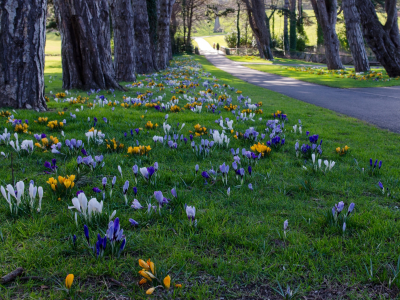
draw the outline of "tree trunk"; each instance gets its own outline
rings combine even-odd
[[[170,31],[169,29],[172,9],[173,3],[174,5],[175,0],[160,0],[160,12],[158,20],[158,67],[160,69],[165,69],[169,64],[169,57],[168,52],[169,54],[170,40]]]
[[[359,17],[358,12],[355,6],[355,0],[343,0],[342,3],[343,11],[345,20],[345,24],[347,33],[347,38],[354,62],[355,70],[357,72],[362,72],[369,71],[370,69],[367,53],[364,45],[364,41],[359,23]]]
[[[175,35],[177,31],[178,25],[177,19],[176,17],[180,8],[180,3],[176,2],[175,2],[172,8],[172,10],[170,22],[170,47],[169,60],[172,60],[172,56],[174,52],[178,52],[180,50],[178,49],[177,48],[177,44],[175,41]]]
[[[109,0],[111,12],[114,37],[114,64],[117,81],[136,81],[135,68],[136,63],[135,58],[135,41],[134,20],[133,9],[131,0]]]
[[[44,67],[45,59],[44,55],[47,0],[0,0],[0,107],[6,107],[34,109],[38,111],[45,111],[47,108],[44,96]]]
[[[186,51],[188,51],[192,49],[191,45],[191,35],[193,20],[193,5],[191,5],[190,8],[188,16],[187,36],[186,45]]]
[[[290,11],[290,50],[295,51],[296,49],[297,38],[296,34],[296,0],[291,0]]]
[[[135,37],[136,49],[136,71],[140,74],[149,73],[154,71],[154,67],[152,53],[152,49],[150,45],[149,26],[148,16],[147,11],[147,4],[145,0],[133,0],[134,24]]]
[[[273,57],[272,52],[270,46],[270,36],[269,29],[267,26],[265,10],[265,5],[263,0],[243,0],[246,5],[249,21],[251,27],[253,32],[256,39],[261,58],[271,59],[272,61]]]
[[[107,0],[99,0],[95,2],[91,0],[54,0],[55,12],[62,41],[62,55],[63,89],[108,89],[110,88],[123,90],[116,80],[112,62],[110,40],[110,23],[109,6]]]
[[[337,36],[335,27],[337,19],[337,0],[311,0],[312,5],[315,13],[316,18],[322,29],[324,38],[325,52],[327,62],[327,66],[329,70],[338,69],[344,68],[340,59],[339,50],[339,41]]]
[[[159,5],[159,0],[146,0],[147,2],[147,9],[149,26],[150,46],[152,49],[151,54],[152,52],[153,68],[157,71],[161,69],[158,66],[158,27]]]
[[[399,35],[394,34],[398,29],[396,2],[395,0],[387,0],[385,4],[385,8],[387,12],[387,20],[384,26],[382,25],[377,16],[374,5],[371,1],[360,0],[356,0],[355,3],[359,13],[365,39],[378,60],[385,69],[390,77],[395,77],[400,76],[400,62]]]
[[[284,40],[283,40],[285,56],[289,51],[289,41],[288,22],[288,16],[289,4],[289,0],[285,0],[284,9],[284,37],[283,35]]]
[[[237,48],[240,48],[240,38],[241,40],[240,33],[240,3],[241,2],[237,1],[237,7],[238,5],[237,12],[237,20],[236,24],[237,28]]]

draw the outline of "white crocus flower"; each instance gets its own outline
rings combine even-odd
[[[103,205],[103,201],[102,201],[99,203],[96,198],[93,198],[89,201],[88,206],[88,210],[89,220],[90,222],[93,213],[97,213],[101,214],[102,213]]]
[[[40,186],[38,189],[39,200],[38,207],[37,211],[39,212],[41,211],[41,207],[43,195],[43,188]]]
[[[118,170],[121,175],[121,179],[123,177],[122,172],[122,170],[120,166],[118,164]]]
[[[316,157],[314,152],[313,154],[312,152],[312,161],[314,166],[315,162],[315,157]]]
[[[187,206],[186,209],[186,213],[189,220],[194,221],[195,217],[196,210],[194,206],[193,207],[191,206]]]
[[[318,167],[321,168],[322,160],[323,159],[318,159]]]

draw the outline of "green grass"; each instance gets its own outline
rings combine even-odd
[[[214,42],[216,45],[218,42],[220,46],[228,47],[226,42],[224,38],[224,35],[218,35],[220,36],[208,37],[203,38],[212,46]]]
[[[386,75],[383,76],[383,80],[390,80],[388,81],[360,80],[349,78],[343,78],[339,75],[335,74],[329,74],[317,75],[317,71],[312,71],[312,73],[307,72],[299,71],[291,67],[280,66],[276,65],[253,65],[249,64],[251,65],[246,65],[246,67],[264,72],[292,78],[308,82],[334,87],[341,88],[354,88],[377,87],[396,86],[400,85],[400,81],[397,79],[391,79]],[[373,69],[377,72],[381,72],[386,73],[383,69]],[[353,69],[346,69],[347,73],[355,70]]]
[[[219,180],[205,184],[202,177],[194,173],[195,164],[200,164],[200,172],[233,161],[229,148],[249,148],[253,143],[241,139],[237,140],[228,132],[231,141],[228,149],[216,148],[208,159],[196,158],[190,145],[179,141],[177,150],[153,144],[152,135],[163,135],[162,126],[130,137],[130,129],[141,127],[149,120],[160,125],[165,119],[165,113],[146,107],[124,109],[118,104],[113,112],[110,107],[90,109],[84,105],[83,111],[76,112],[82,105],[49,102],[49,111],[44,113],[23,110],[17,111],[16,118],[29,121],[29,132],[57,136],[63,143],[61,152],[67,153],[61,133],[33,121],[40,116],[55,120],[68,120],[64,129],[65,138],[82,139],[90,155],[104,154],[105,166],[83,176],[77,173],[76,155],[56,155],[36,149],[31,156],[13,154],[13,173],[16,180],[25,180],[25,187],[31,179],[44,188],[42,211],[12,216],[4,198],[0,202],[0,253],[1,277],[18,267],[25,268],[25,276],[39,276],[42,280],[17,280],[13,283],[0,286],[1,299],[31,298],[36,299],[68,299],[62,288],[67,273],[75,274],[71,298],[78,299],[124,298],[149,299],[137,284],[140,278],[138,260],[151,258],[156,264],[158,274],[169,272],[174,282],[183,283],[183,288],[170,296],[161,288],[156,290],[156,298],[203,299],[254,299],[279,298],[273,288],[289,285],[293,291],[299,286],[299,294],[292,299],[321,295],[327,299],[337,296],[352,299],[393,298],[400,283],[397,278],[390,289],[386,288],[391,275],[388,266],[396,264],[399,254],[398,241],[400,237],[399,213],[399,135],[319,107],[314,106],[244,82],[214,67],[205,58],[196,56],[195,60],[221,84],[225,83],[239,90],[254,103],[261,102],[264,113],[256,116],[255,121],[233,122],[234,131],[242,132],[251,126],[262,133],[271,113],[281,109],[288,117],[285,130],[286,145],[279,150],[273,149],[271,155],[254,164],[252,177],[246,173],[243,186],[236,180],[231,168],[227,187]],[[89,254],[82,229],[83,221],[76,227],[73,214],[67,207],[71,204],[72,195],[62,196],[59,202],[46,182],[51,175],[44,174],[43,163],[57,157],[58,175],[78,174],[77,182],[72,193],[83,189],[89,197],[103,198],[91,190],[96,186],[102,189],[101,181],[104,176],[109,177],[104,210],[108,212],[116,209],[127,238],[127,246],[119,259],[108,257],[97,259]],[[305,159],[296,157],[294,148],[297,139],[300,145],[307,142],[306,130],[323,138],[323,159],[336,160],[336,166],[328,173],[307,171],[302,168]],[[204,108],[200,115],[187,110],[176,114],[169,112],[168,123],[175,127],[178,122],[187,124],[180,132],[187,138],[194,125],[199,123],[209,129],[220,129],[215,120],[235,117],[220,107],[214,114]],[[153,192],[158,190],[172,200],[171,205],[149,216],[145,210],[136,211],[123,203],[122,186],[127,179],[131,182],[128,194],[129,204],[133,199],[132,186],[138,186],[137,198],[144,207],[148,201],[155,205]],[[107,152],[106,147],[87,143],[85,132],[92,127],[94,116],[99,119],[96,128],[126,145],[121,153]],[[339,227],[331,226],[326,216],[337,201],[356,204],[355,210],[344,235]],[[149,166],[157,161],[159,165],[157,186],[147,185],[140,176],[136,185],[131,166]],[[62,92],[60,66],[52,59],[52,69],[46,64],[46,94]],[[172,96],[168,88],[164,91],[143,87],[115,93],[115,99],[122,102],[122,96],[136,96],[136,92],[150,90],[155,94],[150,99],[166,93],[165,102]],[[354,158],[367,170],[370,158],[383,160],[382,170],[372,176],[355,169]],[[11,158],[0,158],[1,186],[12,182]],[[137,143],[153,147],[148,157],[127,156],[126,148]],[[106,231],[108,219],[103,218],[89,226],[92,243],[97,233]],[[183,208],[184,203],[196,206],[197,227],[190,226]],[[391,188],[394,198],[385,197],[376,185],[379,181]],[[228,89],[212,88],[219,95],[226,93],[232,96],[233,104],[237,104],[236,94]],[[334,148],[349,145],[351,150],[344,156],[337,156]],[[303,134],[291,131],[299,118],[303,123]],[[108,196],[111,178],[115,175],[117,179],[112,198]],[[189,68],[181,76],[197,80],[197,74]],[[289,219],[289,231],[284,239],[282,223]],[[74,234],[78,236],[77,249],[71,247],[70,238]],[[370,280],[365,269],[372,262],[374,273]],[[0,145],[0,152],[13,153],[11,146]],[[173,199],[169,191],[174,187],[178,190],[178,199]],[[140,225],[134,228],[129,225],[128,218],[134,218]],[[13,128],[2,119],[0,130]],[[19,134],[19,139],[33,139],[31,134]],[[114,99],[111,93],[102,90],[99,94]],[[70,97],[87,92],[71,90]],[[118,174],[117,165],[122,166],[123,178]],[[126,286],[114,285],[111,279],[117,280]],[[388,296],[378,293],[383,285]],[[247,170],[248,163],[242,158],[242,167]],[[231,189],[230,198],[226,194],[228,185]],[[194,94],[203,89],[201,82]],[[103,116],[109,119],[108,125],[102,121]],[[251,182],[255,191],[247,189]],[[179,107],[187,102],[181,98]],[[76,114],[76,119],[70,118],[70,113]],[[62,117],[57,111],[66,111]]]
[[[46,34],[46,41],[45,54],[48,55],[61,55],[61,40],[60,36],[55,35],[54,31]]]
[[[263,59],[257,56],[243,56],[227,55],[226,57],[234,61],[241,62],[246,62],[250,63],[253,62],[269,64],[273,65],[276,64],[292,64],[313,65],[323,65],[323,64],[308,62],[301,60],[296,59],[278,58],[274,58],[273,62],[272,60]]]

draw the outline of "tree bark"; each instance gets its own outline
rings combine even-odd
[[[291,0],[290,7],[290,50],[291,50],[295,51],[296,49],[297,38],[296,27],[296,0]]]
[[[283,41],[285,54],[287,54],[288,53],[290,48],[289,45],[289,40],[288,21],[288,16],[289,4],[289,0],[285,0],[284,5],[284,30]]]
[[[363,30],[364,37],[372,51],[373,51],[377,59],[385,69],[390,77],[395,77],[400,76],[400,62],[399,37],[396,33],[398,30],[396,2],[395,0],[387,0],[385,4],[385,8],[387,12],[387,20],[384,26],[382,25],[377,16],[374,5],[371,1],[359,0],[354,1],[358,10]]]
[[[263,0],[243,0],[246,6],[250,25],[256,39],[261,59],[262,58],[271,59],[272,61],[273,57],[272,52],[270,46],[270,37],[269,28],[267,25],[266,19],[267,19],[265,11],[265,5]],[[269,26],[269,21],[268,25]]]
[[[123,90],[116,80],[112,62],[110,40],[110,23],[109,6],[107,0],[54,0],[55,12],[62,41],[62,58],[63,80],[63,88],[68,89],[108,89],[110,88]]]
[[[0,0],[0,107],[26,108],[44,111],[47,109],[44,93],[45,88],[44,81],[44,69],[45,59],[44,55],[47,0]]]
[[[169,64],[169,59],[170,35],[170,31],[169,29],[172,9],[173,3],[174,5],[175,0],[160,0],[160,13],[158,19],[158,49],[157,47],[158,53],[157,58],[159,59],[157,64],[159,69],[165,69]]]
[[[335,27],[337,19],[337,0],[311,0],[311,1],[316,18],[322,29],[324,38],[325,52],[327,62],[327,66],[329,70],[338,69],[344,68],[340,59],[339,50],[339,41],[337,36]]]
[[[133,9],[131,0],[109,0],[111,12],[114,37],[114,65],[117,81],[136,81],[135,68],[136,63],[135,52],[135,42],[134,19]]]
[[[241,37],[240,26],[240,1],[237,1],[237,7],[238,5],[237,12],[237,18],[236,22],[237,30],[237,48],[240,48],[240,41]]]
[[[159,40],[158,31],[158,19],[160,12],[160,0],[146,0],[147,2],[147,8],[149,27],[150,46],[152,49],[151,54],[152,52],[153,68],[157,71],[161,70],[158,66],[158,38]]]
[[[136,48],[136,71],[141,74],[153,72],[154,70],[153,58],[152,53],[152,49],[150,45],[149,26],[148,16],[147,11],[147,4],[145,0],[133,0],[134,24]]]
[[[342,3],[343,11],[345,20],[345,24],[347,33],[347,38],[354,62],[355,70],[357,72],[365,72],[370,70],[370,68],[367,53],[365,47],[361,29],[359,23],[359,17],[358,12],[355,6],[355,0],[343,0]]]

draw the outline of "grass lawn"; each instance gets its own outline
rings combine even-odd
[[[221,47],[223,47],[221,46],[227,47],[227,44],[224,38],[224,35],[218,35],[220,36],[208,37],[203,38],[212,46],[214,42],[216,45],[218,42]]]
[[[365,123],[282,95],[244,82],[214,67],[203,56],[177,57],[171,74],[138,78],[144,85],[123,91],[101,91],[91,94],[84,104],[54,101],[50,93],[63,93],[59,60],[46,56],[46,95],[50,97],[49,111],[42,113],[20,110],[13,114],[15,118],[29,121],[28,134],[19,133],[19,142],[35,139],[33,133],[56,136],[62,144],[59,155],[35,147],[33,154],[16,153],[11,146],[1,143],[0,174],[2,186],[24,179],[26,192],[30,179],[45,190],[40,213],[23,206],[16,215],[3,197],[0,203],[0,277],[21,266],[25,269],[25,276],[36,276],[27,281],[19,278],[12,283],[0,285],[1,299],[31,298],[36,299],[98,299],[111,297],[137,299],[149,299],[145,292],[153,283],[138,284],[140,279],[138,259],[155,261],[157,278],[162,280],[168,273],[172,279],[171,289],[157,288],[154,293],[157,298],[188,299],[283,299],[276,290],[280,284],[285,291],[287,286],[298,292],[292,299],[319,297],[323,299],[374,299],[394,299],[400,285],[398,276],[388,288],[399,256],[399,191],[400,136]],[[244,109],[244,99],[239,103],[237,89],[254,103],[262,102],[263,113],[255,116],[254,121],[238,118],[213,101],[216,109],[207,109],[205,102],[199,114],[186,109],[178,113],[159,111],[149,106],[153,99],[167,105],[172,96],[179,98],[178,106],[182,109],[187,102],[180,90],[192,97],[205,90],[204,80],[211,81],[209,98],[232,97],[232,104]],[[276,133],[286,141],[283,146],[272,146],[271,154],[258,160],[248,159],[239,154],[240,162],[237,168],[245,168],[243,183],[236,178],[232,165],[234,159],[230,149],[249,149],[255,142],[240,135],[251,127],[259,133],[259,140],[266,144],[272,129],[266,132],[266,123],[278,109],[289,117],[281,133]],[[95,244],[99,232],[102,238],[106,232],[110,213],[115,210],[126,237],[126,247],[120,255],[112,256],[109,240],[103,257],[97,257],[88,246],[83,230],[84,224],[88,225],[91,245]],[[206,127],[207,133],[203,137],[211,141],[210,129],[222,130],[215,120],[233,119],[233,132],[225,131],[230,140],[228,147],[214,145],[210,156],[195,155],[189,138],[196,124]],[[307,132],[319,135],[318,143],[323,139],[321,159],[337,162],[331,171],[313,170],[310,153],[296,157],[295,144],[310,144]],[[87,221],[79,215],[76,223],[71,200],[79,190],[83,190],[88,198],[102,199],[105,190],[103,213]],[[72,138],[83,141],[85,149],[92,157],[104,155],[104,167],[99,162],[95,169],[77,164],[77,157],[83,152],[70,150],[65,143]],[[95,126],[109,141],[114,138],[125,146],[108,149],[105,141],[101,144],[89,143],[85,134],[93,125],[95,116],[98,120]],[[50,177],[72,175],[76,175],[74,188],[55,193],[47,182]],[[136,183],[132,167],[151,167],[156,161],[158,165],[156,181],[148,184],[139,173]],[[177,147],[153,143],[153,136],[165,136],[162,124],[167,119],[171,134],[178,134]],[[62,132],[35,122],[40,117],[66,122]],[[152,147],[147,156],[128,154],[126,149],[138,144]],[[122,107],[123,96],[134,98],[144,94],[141,106]],[[154,191],[161,191],[171,202],[159,210]],[[346,204],[336,223],[332,216],[332,207],[341,200]],[[87,107],[102,95],[118,105]],[[44,162],[56,158],[57,174],[45,174]],[[189,221],[183,204],[196,207],[196,226]],[[382,168],[370,175],[369,158],[383,160]],[[227,184],[223,183],[219,168],[223,162],[230,166]],[[64,287],[66,275],[74,273],[75,277],[69,296]],[[3,118],[0,128],[12,133],[11,140],[15,141],[13,126]],[[355,208],[346,221],[345,233],[342,222],[350,204],[355,202]],[[85,91],[70,90],[68,97],[87,96]],[[129,206],[135,198],[146,208],[137,210]],[[383,194],[378,186],[379,181],[392,192],[390,197]],[[339,156],[334,148],[350,146],[346,155]],[[212,174],[211,168],[218,172],[215,178],[205,180],[200,173]],[[302,133],[292,131],[300,118],[302,126]],[[123,184],[130,182],[125,206]],[[150,130],[145,127],[148,120],[159,126]],[[111,182],[114,175],[117,179],[110,197]],[[165,91],[148,82],[163,83]],[[170,191],[174,187],[179,195],[175,199]],[[195,145],[199,147],[201,137],[194,137]],[[147,210],[148,203],[156,207],[156,211]],[[130,224],[129,218],[139,222],[135,227]],[[289,222],[285,234],[283,228],[285,219]],[[104,177],[108,179],[105,189],[101,183]],[[75,246],[71,240],[74,234],[78,237]],[[182,134],[188,140],[187,144],[179,138]],[[365,265],[374,270],[368,275]],[[183,284],[182,288],[174,287],[175,283]],[[195,167],[198,163],[199,171],[196,176]],[[188,81],[200,84],[193,87]],[[103,191],[97,194],[95,187]]]
[[[296,79],[318,84],[340,88],[353,88],[376,87],[396,86],[400,84],[400,80],[396,79],[389,79],[386,73],[383,69],[374,69],[373,71],[377,73],[383,73],[382,77],[384,81],[377,81],[369,79],[367,80],[363,80],[343,77],[338,74],[328,74],[325,67],[322,75],[318,75],[318,70],[312,70],[304,68],[298,68],[273,65],[247,65],[245,66],[253,69],[286,77],[290,77]],[[346,69],[346,72],[351,72],[355,69]],[[356,76],[360,79],[363,75]],[[300,69],[308,71],[300,71]]]
[[[48,55],[61,55],[61,40],[60,36],[55,35],[54,31],[46,34],[46,41],[45,54]]]
[[[248,63],[255,62],[260,62],[273,65],[276,64],[292,64],[313,65],[322,65],[322,64],[303,61],[303,60],[294,59],[278,58],[274,58],[274,61],[269,60],[265,59],[262,59],[258,56],[243,56],[227,55],[226,58],[239,62],[250,62]]]

